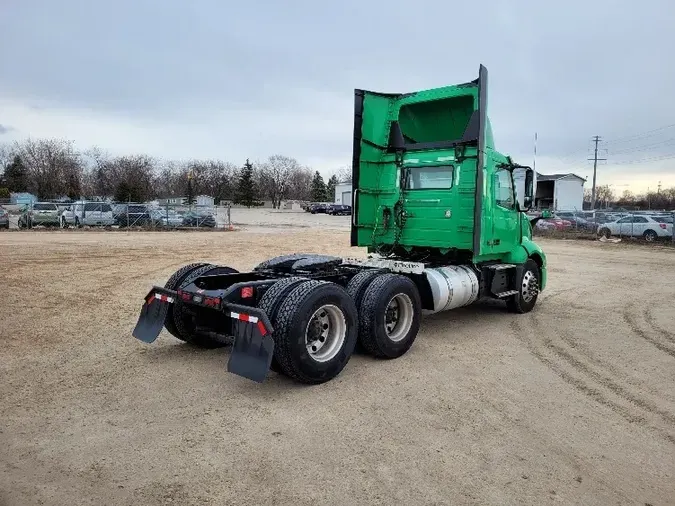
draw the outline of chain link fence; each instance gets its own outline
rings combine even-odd
[[[108,202],[82,201],[70,202],[42,201],[3,206],[9,214],[9,228],[30,229],[52,229],[56,228],[67,229],[92,228],[119,229],[166,230],[181,229],[232,229],[231,206],[201,206],[177,204],[166,204],[162,205],[130,202]]]

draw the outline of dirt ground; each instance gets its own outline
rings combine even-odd
[[[356,354],[339,377],[323,385],[308,388],[271,373],[266,383],[257,384],[225,372],[228,349],[201,352],[163,333],[154,345],[145,345],[130,336],[144,295],[152,284],[161,284],[181,265],[202,259],[245,269],[272,255],[300,250],[353,255],[345,230],[252,228],[247,231],[162,233],[74,231],[0,233],[0,276],[3,288],[0,316],[0,505],[196,505],[509,504],[660,505],[675,503],[675,251],[591,242],[541,241],[550,261],[549,284],[533,313],[513,316],[497,304],[483,304],[426,318],[414,347],[397,361],[380,361]]]

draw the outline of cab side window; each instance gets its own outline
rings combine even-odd
[[[503,169],[496,172],[495,171],[493,188],[494,188],[495,201],[498,206],[509,209],[514,209],[514,192],[511,174],[508,170]]]

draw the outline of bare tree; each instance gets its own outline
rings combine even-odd
[[[351,168],[347,167],[346,167],[339,169],[335,174],[338,180],[338,183],[352,183],[352,173]]]
[[[15,149],[28,169],[29,183],[29,189],[41,199],[51,199],[65,196],[78,197],[81,192],[81,184],[83,168],[79,153],[75,150],[73,141],[62,139],[40,139],[34,140],[30,138],[22,143],[16,143]]]
[[[0,146],[0,174],[3,173],[7,166],[11,162],[15,155],[15,146],[3,142]]]
[[[288,188],[288,197],[297,200],[311,200],[311,188],[313,175],[313,171],[307,167],[301,167],[300,169],[292,173],[289,179]]]
[[[233,199],[237,180],[238,168],[232,163],[215,160],[211,160],[207,162],[206,179],[206,183],[207,193],[215,199],[216,203],[226,199]]]
[[[289,183],[292,175],[300,170],[300,166],[297,160],[293,158],[281,155],[273,155],[263,164],[259,166],[260,173],[261,189],[272,199],[273,208],[280,208],[281,202],[287,195]]]
[[[128,201],[143,202],[152,198],[155,196],[153,184],[154,182],[154,168],[155,160],[147,155],[140,154],[116,157],[110,160],[108,168],[112,176],[112,180],[116,182],[114,193],[115,199],[119,201]]]

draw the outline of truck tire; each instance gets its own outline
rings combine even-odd
[[[192,263],[182,267],[173,274],[164,285],[164,288],[172,290],[176,290],[185,277],[192,271],[198,268],[209,264],[203,263]],[[164,326],[167,331],[175,337],[181,340],[184,340],[175,326],[173,308],[174,310],[174,304],[170,304],[165,319],[165,324]]]
[[[416,339],[420,325],[421,311],[421,301],[418,289],[412,280],[402,275],[389,273],[376,277],[364,292],[359,313],[359,340],[362,347],[369,353],[377,358],[390,359],[398,358],[408,351]]]
[[[180,300],[176,300],[173,304],[172,318],[176,331],[174,336],[190,344],[204,348],[215,348],[224,346],[227,344],[196,332],[192,319],[184,310],[184,306]],[[228,267],[209,264],[205,264],[190,271],[174,289],[184,288],[199,277],[209,274],[221,274],[234,273],[239,272],[234,269]]]
[[[301,277],[289,277],[281,280],[275,283],[265,292],[258,305],[267,315],[270,321],[274,321],[280,305],[290,292],[297,286],[308,279]],[[276,347],[270,368],[273,372],[280,373],[281,369],[276,357],[277,352]]]
[[[348,293],[354,301],[358,310],[360,308],[363,295],[368,287],[376,277],[384,273],[384,271],[377,269],[368,269],[359,273],[350,280],[346,288]]]
[[[353,353],[357,341],[358,329],[358,314],[353,301],[344,288],[332,282],[312,280],[303,283],[293,289],[281,304],[273,323],[274,327],[275,355],[282,373],[297,381],[308,384],[319,384],[331,380],[343,370]]]
[[[507,299],[507,308],[510,312],[522,314],[530,311],[535,307],[539,292],[539,284],[540,272],[538,264],[531,259],[528,259],[523,266],[518,276],[518,280],[516,287],[518,294]]]

